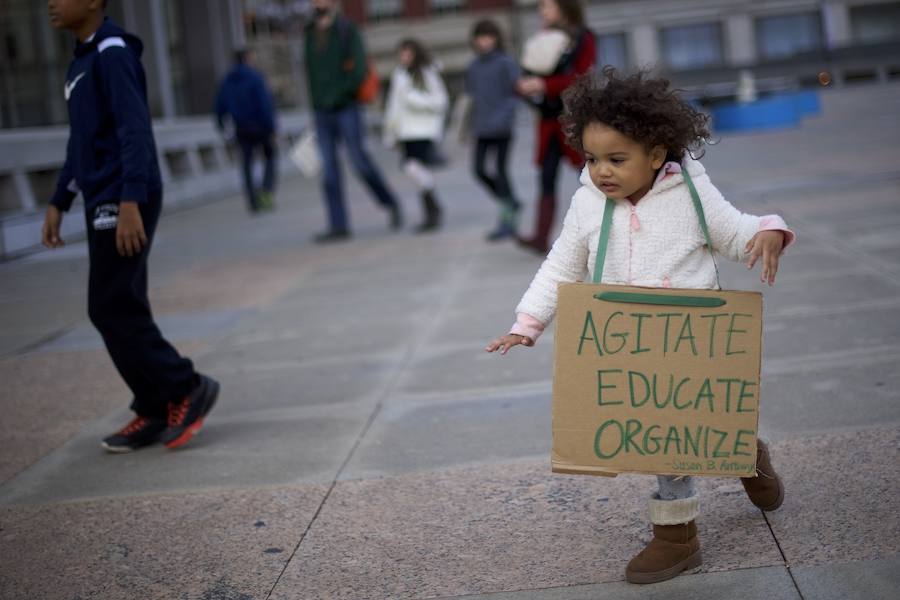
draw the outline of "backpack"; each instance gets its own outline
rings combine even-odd
[[[357,94],[356,99],[359,103],[366,104],[372,103],[378,99],[380,94],[380,80],[373,59],[366,57],[367,69],[365,77],[357,90]],[[350,56],[352,51],[351,47],[353,30],[350,21],[342,16],[338,16],[336,23],[337,27],[342,49],[342,54],[347,58],[344,62],[344,69],[348,71],[352,70],[355,66]]]

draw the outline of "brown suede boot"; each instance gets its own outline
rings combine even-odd
[[[702,558],[695,520],[676,525],[653,525],[654,537],[646,547],[628,563],[626,570],[626,580],[631,583],[642,584],[656,583],[674,578],[684,571],[698,567],[702,564]]]
[[[761,440],[757,440],[758,447],[756,468],[758,476],[754,477],[741,478],[742,483],[752,503],[763,511],[773,511],[780,507],[784,498],[784,485],[772,466],[767,445]]]

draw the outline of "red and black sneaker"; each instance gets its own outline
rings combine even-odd
[[[198,382],[194,389],[180,401],[168,404],[168,428],[163,432],[161,439],[167,448],[172,449],[178,448],[186,443],[201,429],[204,417],[209,413],[216,401],[220,387],[218,382],[206,376],[197,374]]]
[[[109,452],[116,453],[126,453],[154,443],[159,440],[162,433],[166,428],[166,421],[162,419],[137,416],[133,420],[119,431],[107,437],[102,440],[102,447]]]

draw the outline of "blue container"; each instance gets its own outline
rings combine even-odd
[[[798,125],[802,117],[820,114],[821,108],[818,93],[809,91],[801,91],[775,95],[750,103],[721,105],[712,110],[714,127],[717,132],[762,130],[792,127]]]
[[[800,91],[783,94],[783,96],[793,98],[798,110],[803,117],[812,116],[818,116],[821,112],[821,106],[818,93],[814,91]]]

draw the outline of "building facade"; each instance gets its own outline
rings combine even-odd
[[[896,78],[898,73],[889,56],[900,48],[900,0],[595,0],[587,2],[587,22],[598,35],[598,60],[624,69],[651,66],[691,82],[721,81],[734,76],[734,69],[768,69],[804,59],[867,58],[873,68],[853,67],[846,73],[851,80]],[[260,67],[267,73],[280,106],[302,108],[306,101],[302,60],[302,31],[310,9],[308,0],[110,0],[109,14],[143,39],[152,113],[158,119],[209,113],[217,81],[227,71],[233,49],[247,45],[257,50]],[[392,69],[397,40],[413,34],[428,44],[452,80],[472,58],[468,45],[469,30],[478,18],[493,17],[509,36],[513,49],[539,27],[535,0],[343,0],[343,11],[364,28],[369,50],[384,76]],[[67,122],[61,90],[73,43],[70,35],[50,28],[45,3],[32,0],[0,0],[0,129],[57,125]]]
[[[900,0],[590,0],[585,4],[588,24],[598,37],[598,63],[623,69],[654,68],[703,98],[733,98],[740,72],[748,69],[759,79],[761,91],[817,85],[819,72],[828,71],[834,85],[867,81],[880,82],[900,78]],[[387,76],[395,64],[397,41],[412,34],[426,43],[442,66],[452,92],[460,90],[461,74],[472,57],[469,45],[470,29],[479,18],[493,18],[505,32],[515,53],[524,39],[540,27],[536,0],[342,0],[345,14],[364,28],[368,50],[382,76]],[[302,106],[306,99],[303,74],[298,68],[302,59],[301,38],[306,0],[253,0],[247,18],[250,23],[262,14],[269,24],[247,29],[248,44],[256,48],[271,73],[278,73],[280,97],[287,105]]]
[[[900,77],[900,2],[894,0],[596,0],[585,3],[588,24],[598,35],[598,62],[624,69],[643,67],[655,68],[680,81],[697,84],[736,81],[739,69],[758,69],[764,77],[780,70],[798,78],[805,67],[796,68],[802,62],[836,68],[836,83],[842,83],[845,69],[850,80],[882,80]],[[411,31],[430,45],[451,76],[463,68],[470,56],[467,50],[468,30],[478,17],[493,16],[509,34],[515,48],[520,47],[522,40],[540,27],[536,0],[345,0],[345,12],[364,25],[371,50],[385,70],[397,39]]]

